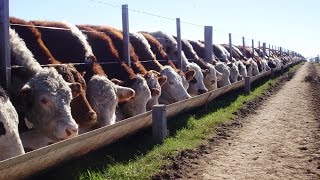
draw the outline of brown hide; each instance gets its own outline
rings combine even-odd
[[[115,46],[119,53],[121,60],[123,60],[124,59],[123,54],[123,37],[122,32],[114,28],[105,26],[88,26],[90,27],[97,30],[105,33],[107,37],[108,35],[112,40]],[[140,61],[134,50],[133,46],[131,44],[129,45],[130,53],[131,67],[134,71],[135,73],[146,74],[147,72],[147,70],[142,66]]]
[[[205,48],[202,47],[198,44],[193,41],[189,41],[189,42],[192,46],[194,50],[200,58],[204,59],[205,57]],[[183,49],[183,46],[182,47]]]
[[[11,25],[11,28],[13,28],[25,42],[27,47],[33,54],[35,58],[41,64],[55,64],[56,60],[46,46],[42,40],[42,37],[40,32],[35,27],[31,27],[33,24],[29,22],[17,18],[11,17],[10,19],[10,23],[16,25]],[[27,25],[25,26],[20,26],[22,25]]]
[[[102,75],[105,74],[111,79],[115,78],[124,81],[128,81],[136,76],[133,70],[127,66],[124,62],[121,61],[118,51],[113,41],[104,33],[92,28],[92,27],[85,25],[80,25],[79,28],[86,31],[83,32],[87,35],[87,37],[93,51],[96,57],[94,61],[99,62],[101,57],[106,64],[100,64],[94,63],[91,69],[86,68],[87,73],[89,78],[94,74],[98,74]]]
[[[163,49],[162,45],[152,36],[149,34],[145,32],[141,32],[141,33],[147,40],[151,47],[152,52],[155,54],[157,60],[168,60],[168,58],[166,53]]]
[[[185,41],[186,41],[188,40],[184,40],[180,42],[182,43],[182,49],[187,58],[187,59],[191,59],[191,62],[193,62],[197,64],[201,69],[208,69],[208,67],[202,58],[200,58],[198,54],[194,49],[192,45],[191,45],[193,49],[198,56],[198,57],[195,56],[185,43]]]
[[[85,58],[85,51],[78,38],[72,35],[71,31],[67,26],[62,23],[57,22],[39,21],[30,21],[34,24],[38,26],[42,26],[60,28],[65,28],[63,29],[58,29],[36,28],[41,32],[43,41],[51,52],[53,56],[60,60],[63,63],[80,63],[84,62]]]

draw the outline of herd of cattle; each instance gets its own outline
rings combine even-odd
[[[181,66],[178,60],[178,51],[176,37],[160,31],[154,32],[139,32],[130,34],[130,54],[131,62],[130,66],[124,61],[123,36],[121,31],[107,26],[80,25],[76,26],[66,22],[28,21],[10,17],[9,39],[11,52],[12,72],[12,86],[6,92],[0,87],[0,161],[59,141],[73,137],[96,128],[112,124],[123,119],[151,110],[152,106],[159,103],[169,104],[189,98],[236,82],[247,76],[255,76],[268,70],[304,58],[299,55],[291,55],[272,50],[265,54],[259,49],[233,47],[232,58],[230,56],[227,45],[213,44],[212,59],[205,61],[205,47],[203,42],[191,40],[182,40]]]

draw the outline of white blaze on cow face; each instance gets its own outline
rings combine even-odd
[[[22,154],[24,154],[24,150],[21,142],[18,130],[18,125],[19,121],[18,119],[18,115],[16,111],[8,97],[2,88],[0,86],[0,161],[12,157]]]
[[[198,65],[194,63],[190,63],[186,57],[183,51],[181,51],[181,57],[182,65],[181,69],[185,72],[189,70],[190,67],[190,69],[195,71],[195,78],[193,81],[189,81],[189,85],[188,92],[191,95],[196,95],[204,93],[208,91],[205,86],[203,80],[203,75],[201,69]],[[169,59],[178,60],[178,53],[177,42],[173,37],[172,35],[159,31],[155,32],[149,34],[156,38],[163,47],[163,48],[166,52],[169,58]],[[177,61],[175,65],[179,64]]]
[[[46,136],[54,140],[60,140],[69,138],[78,135],[78,126],[73,118],[72,119],[71,112],[70,104],[72,97],[71,90],[69,86],[63,79],[61,75],[59,75],[55,69],[51,67],[52,68],[45,68],[34,76],[28,83],[24,85],[20,92],[21,97],[26,104],[26,118],[33,124],[34,128],[38,130]]]
[[[98,126],[102,127],[103,126],[110,125],[115,123],[116,117],[115,111],[119,101],[122,102],[128,101],[130,99],[135,96],[135,91],[129,88],[124,87],[117,85],[113,83],[105,76],[98,75],[94,75],[91,79],[88,84],[88,99],[93,108],[97,114],[97,118]]]
[[[148,86],[146,81],[143,77],[142,75],[138,74],[134,78],[130,80],[129,84],[131,85],[127,86],[131,88],[135,91],[135,97],[130,100],[123,105],[122,110],[126,117],[130,117],[146,112],[146,107],[147,103],[151,98],[151,92]]]
[[[185,84],[188,84],[186,79],[184,77],[184,80],[183,79],[172,67],[168,66],[164,66],[161,72],[161,74],[166,76],[167,78],[167,80],[162,87],[162,91],[161,95],[159,99],[159,103],[168,104],[183,100],[191,97],[187,92],[185,88],[184,87],[183,80],[184,82],[185,80]]]
[[[257,63],[251,58],[247,61],[251,64],[252,72],[252,76],[256,76],[256,75],[260,74],[259,71],[259,69]]]
[[[187,67],[188,67],[188,70],[194,70],[195,72],[195,76],[193,80],[189,81],[189,85],[188,92],[191,96],[195,96],[201,94],[202,94],[208,91],[208,90],[205,86],[203,81],[204,77],[201,69],[197,64],[193,63],[189,63]]]
[[[149,88],[151,92],[151,99],[148,101],[147,106],[147,111],[152,109],[152,106],[159,104],[159,98],[161,95],[161,86],[166,82],[167,78],[166,76],[161,76],[160,73],[151,71],[150,71],[144,76],[147,82]]]
[[[207,63],[208,69],[206,72],[206,74],[204,76],[204,83],[207,89],[210,91],[217,89],[217,82],[221,80],[222,78],[222,74],[216,70],[214,66],[211,64]]]
[[[240,76],[239,72],[238,67],[235,63],[230,63],[232,64],[229,64],[230,75],[229,79],[230,77],[230,82],[233,83],[237,82],[238,81],[238,77]]]
[[[218,80],[218,88],[225,86],[232,84],[231,83],[229,79],[230,73],[228,66],[227,67],[226,63],[220,62],[218,63],[217,63],[215,67],[217,71],[218,71],[222,74],[222,78],[219,82]]]
[[[239,74],[238,80],[241,80],[245,78],[243,77],[247,77],[247,71],[246,67],[243,63],[243,62],[239,60],[240,61],[236,61],[235,63],[238,68]]]

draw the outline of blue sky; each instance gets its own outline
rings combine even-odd
[[[109,25],[121,29],[121,4],[128,4],[129,8],[130,32],[138,31],[142,30],[149,31],[163,30],[172,34],[176,33],[176,25],[175,18],[181,18],[181,30],[182,38],[191,39],[203,39],[203,25],[213,26],[213,43],[228,43],[228,33],[232,33],[233,41],[234,44],[241,44],[241,37],[244,36],[247,44],[251,44],[251,39],[255,40],[257,46],[258,41],[296,51],[301,53],[305,56],[314,56],[320,53],[320,15],[319,11],[320,5],[320,0],[241,0],[179,0],[99,0],[54,0],[50,1],[30,0],[10,0],[10,16],[21,18],[27,20],[47,20],[60,21],[65,20],[71,23],[78,24],[86,24]],[[163,17],[154,16],[140,12],[146,12],[158,15]]]

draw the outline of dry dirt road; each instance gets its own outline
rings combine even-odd
[[[194,157],[189,161],[184,161],[189,163],[179,164],[178,170],[166,169],[170,171],[167,175],[160,178],[179,179],[320,179],[320,113],[319,109],[320,101],[320,66],[312,63],[305,63],[296,73],[294,77],[266,100],[252,113],[248,115],[243,119],[240,128],[231,128],[226,137],[217,143],[211,144],[204,154],[198,155]]]

